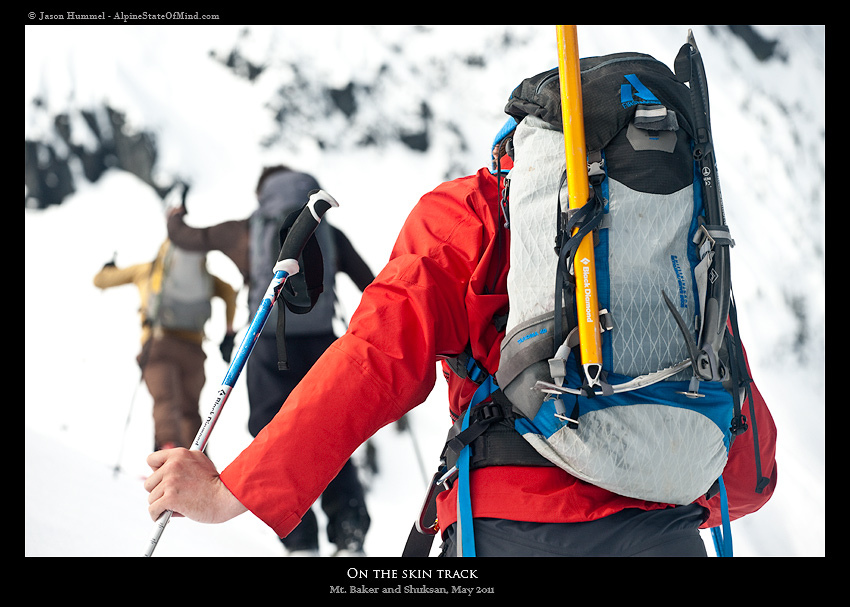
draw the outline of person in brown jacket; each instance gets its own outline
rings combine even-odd
[[[256,437],[278,412],[289,394],[324,352],[336,339],[333,326],[335,296],[332,288],[337,272],[346,273],[362,292],[375,276],[342,231],[324,219],[315,232],[324,260],[324,290],[310,313],[293,315],[287,309],[285,332],[288,370],[279,371],[276,333],[278,306],[273,309],[245,367],[250,412],[248,426],[249,432]],[[278,165],[263,168],[256,186],[258,209],[245,219],[228,221],[207,227],[193,227],[185,224],[186,205],[174,207],[168,212],[167,227],[169,238],[181,247],[192,251],[205,252],[217,250],[229,257],[239,270],[248,289],[249,310],[252,319],[273,276],[272,270],[279,251],[279,230],[282,219],[290,212],[300,209],[308,200],[310,191],[320,188],[314,176]],[[354,462],[349,460],[322,494],[321,506],[328,518],[327,539],[337,546],[336,555],[360,555],[370,522],[363,490]],[[318,522],[312,510],[308,510],[299,527],[282,541],[290,555],[318,555]]]
[[[107,263],[94,277],[94,284],[100,290],[133,283],[138,288],[141,304],[141,351],[137,358],[144,380],[153,400],[154,450],[181,446],[189,449],[200,427],[199,400],[205,381],[204,365],[206,358],[202,345],[205,338],[204,326],[211,313],[211,298],[218,297],[225,301],[227,332],[232,335],[236,303],[236,291],[227,283],[207,272],[205,256],[181,250],[167,239],[161,246],[155,261],[119,268],[112,262]],[[222,347],[222,357],[229,362],[231,352]]]

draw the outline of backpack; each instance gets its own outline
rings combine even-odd
[[[214,291],[213,278],[206,268],[205,254],[183,250],[166,241],[162,246],[158,255],[151,268],[148,299],[145,308],[145,322],[151,326],[171,330],[202,332],[211,315],[211,301]]]
[[[325,284],[333,285],[337,268],[333,227],[326,221],[322,221],[306,245],[299,263],[301,271],[287,280],[263,330],[263,334],[278,336],[279,368],[286,369],[285,336],[307,336],[332,332],[335,309],[335,298],[331,288],[331,296],[319,297]],[[257,310],[274,274],[273,270],[289,228],[297,217],[312,191],[320,189],[318,182],[308,174],[291,171],[282,171],[270,175],[263,183],[259,198],[259,208],[249,217],[250,243],[250,279],[248,299],[250,311]],[[287,310],[299,317],[287,324]]]
[[[575,272],[586,267],[572,261],[572,226],[565,213],[565,166],[560,113],[558,69],[530,78],[514,91],[506,111],[519,121],[513,135],[514,166],[508,176],[511,241],[511,269],[507,277],[510,311],[496,379],[503,392],[523,416],[516,427],[542,455],[579,478],[625,496],[664,503],[687,504],[708,492],[724,470],[736,412],[733,398],[720,381],[705,381],[695,373],[689,343],[699,341],[698,324],[705,318],[699,284],[700,247],[706,239],[701,183],[695,175],[692,147],[694,136],[690,91],[664,65],[645,54],[623,54],[582,60],[586,136],[594,203],[585,225],[595,222],[596,277],[603,323],[603,390],[587,388],[575,351]],[[727,379],[728,362],[719,361],[716,380]]]
[[[749,427],[741,410],[750,382],[737,328],[727,257],[733,243],[723,218],[708,127],[707,101],[691,96],[707,95],[701,71],[690,73],[691,54],[697,50],[692,36],[676,58],[677,75],[648,54],[622,53],[580,60],[591,201],[576,213],[568,211],[558,68],[524,80],[513,92],[505,110],[511,117],[494,142],[494,150],[512,156],[502,203],[509,221],[511,264],[507,279],[509,310],[497,373],[490,375],[466,356],[453,366],[480,385],[468,408],[450,431],[443,456],[442,481],[458,470],[458,533],[473,551],[468,471],[486,465],[557,465],[576,477],[620,495],[655,502],[685,505],[704,497],[723,496],[724,532],[714,534],[719,553],[727,551],[728,521],[722,475],[734,437]],[[574,257],[578,242],[589,233],[594,239],[603,357],[601,386],[589,385],[577,351],[576,276],[585,265]],[[769,484],[761,472],[756,437],[757,491]],[[421,516],[414,528],[425,535],[430,514]],[[518,433],[533,450],[530,454],[512,438]]]

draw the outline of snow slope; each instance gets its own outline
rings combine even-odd
[[[308,27],[258,26],[246,38],[238,26],[52,26],[25,27],[25,130],[27,137],[50,136],[45,112],[35,112],[30,101],[40,95],[51,112],[108,102],[128,112],[130,123],[157,132],[162,174],[190,178],[189,221],[199,226],[246,216],[254,208],[253,187],[261,165],[282,162],[313,172],[342,205],[327,219],[344,229],[375,272],[383,266],[402,221],[417,199],[453,171],[446,157],[469,173],[487,162],[490,139],[504,121],[502,109],[510,91],[524,77],[550,68],[557,62],[553,26],[433,26],[425,31],[402,26],[327,26],[317,47],[318,32]],[[731,259],[743,333],[756,380],[779,425],[779,484],[776,495],[760,512],[733,524],[736,553],[743,556],[825,556],[824,404],[825,294],[824,141],[825,137],[824,28],[760,26],[764,36],[777,37],[788,59],[759,64],[736,37],[699,26],[693,28],[707,65],[712,96],[712,116],[729,223],[737,243]],[[134,360],[138,351],[137,292],[131,287],[100,292],[91,285],[92,276],[116,253],[119,266],[151,259],[165,235],[162,205],[150,187],[126,172],[110,171],[95,185],[78,180],[79,191],[60,206],[25,212],[25,556],[140,556],[153,530],[141,481],[152,440],[151,403]],[[258,144],[274,132],[268,102],[289,72],[274,57],[296,58],[312,77],[341,85],[384,68],[395,74],[375,98],[374,112],[405,114],[422,85],[433,88],[431,147],[425,154],[391,142],[371,147],[356,147],[352,134],[333,120],[313,122],[311,136],[339,137],[339,148],[322,150],[303,133],[268,147]],[[380,459],[378,475],[365,475],[373,524],[365,547],[370,557],[399,555],[425,488],[419,454],[431,472],[449,422],[439,381],[429,400],[411,414],[413,435],[388,426],[372,438]],[[173,518],[154,556],[276,556],[284,554],[273,533],[249,514],[217,527]],[[688,26],[580,26],[580,50],[586,55],[636,49],[671,63]],[[245,385],[239,381],[210,441],[209,456],[222,468],[249,442]],[[269,60],[270,68],[252,85],[209,58],[209,49],[225,50],[238,43],[244,55]],[[200,408],[205,409],[227,368],[216,350],[223,331],[223,309],[216,308],[209,326],[207,380]],[[223,255],[209,256],[210,270],[238,287],[240,276]],[[357,291],[351,284],[339,285],[346,316],[356,307]],[[465,147],[451,136],[450,119],[462,122]],[[475,52],[489,59],[482,68],[461,59]],[[508,33],[521,42],[509,48],[494,44]],[[248,319],[244,305],[236,324]]]

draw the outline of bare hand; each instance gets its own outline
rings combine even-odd
[[[246,511],[245,507],[239,502],[221,481],[213,463],[200,451],[191,451],[181,448],[156,451],[147,457],[147,462],[154,472],[145,481],[145,488],[149,493],[149,514],[154,521],[165,511],[172,510],[174,516],[184,516],[200,523],[222,523]]]

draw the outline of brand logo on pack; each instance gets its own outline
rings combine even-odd
[[[630,107],[636,104],[660,104],[660,102],[656,97],[638,78],[635,74],[624,75],[628,83],[621,85],[620,92],[620,96],[621,102],[624,108]]]
[[[678,284],[679,305],[683,308],[688,308],[687,284],[679,262],[678,256],[674,255],[671,255],[671,260]]]
[[[547,329],[544,327],[539,330],[540,331],[535,331],[529,334],[523,336],[518,339],[516,343],[520,344],[529,339],[543,335],[547,334]]]

